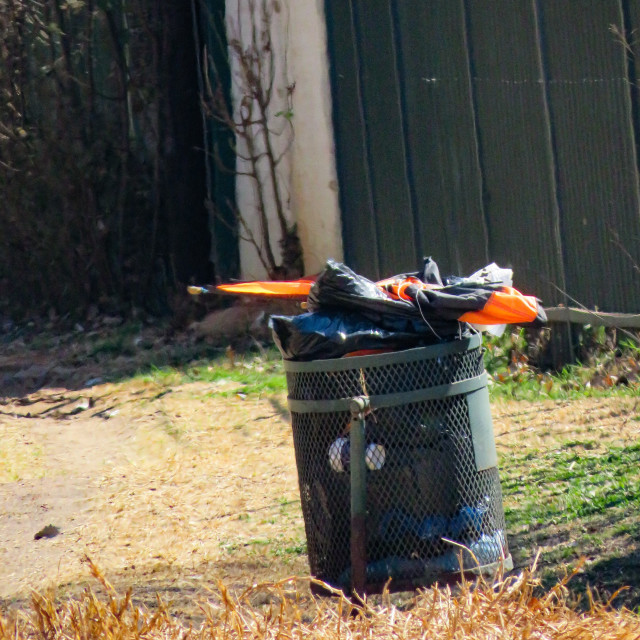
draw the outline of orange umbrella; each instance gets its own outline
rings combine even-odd
[[[304,278],[293,281],[261,281],[245,282],[217,285],[216,290],[226,293],[240,295],[247,295],[285,299],[299,300],[302,301],[306,300],[314,280]]]
[[[443,318],[480,325],[525,324],[544,320],[544,313],[536,297],[524,295],[514,287],[476,284],[466,285],[464,292],[456,285],[448,286],[423,282],[414,275],[403,275],[385,279],[374,283],[393,300],[411,301],[417,306],[423,319],[432,313]],[[213,290],[228,294],[306,301],[317,276],[310,276],[291,281],[255,281],[221,284],[214,288],[189,287],[189,292],[195,295]],[[431,291],[438,298],[440,292],[452,302],[453,306],[429,309],[425,306],[426,299],[421,295]],[[458,308],[456,296],[461,300],[469,295],[475,299],[475,308],[462,303]]]

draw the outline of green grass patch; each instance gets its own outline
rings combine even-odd
[[[153,382],[161,386],[175,386],[195,382],[209,382],[215,387],[204,397],[231,397],[240,394],[252,395],[275,394],[286,391],[287,385],[282,363],[279,356],[272,352],[265,352],[265,355],[245,357],[231,364],[227,358],[219,355],[215,358],[199,361],[179,367],[171,366],[158,367],[152,366],[145,372],[138,374],[138,378],[148,382]],[[235,383],[232,389],[225,389],[223,385],[217,390],[214,385],[221,382]]]
[[[256,555],[277,558],[286,563],[297,557],[306,555],[307,551],[307,546],[304,532],[300,530],[299,535],[293,537],[281,536],[263,538],[263,537],[252,538],[242,541],[236,540],[220,542],[220,547],[224,552],[230,555],[236,555],[241,554],[252,557]]]
[[[107,332],[100,333],[96,332],[87,336],[87,357],[96,359],[100,357],[119,356],[134,356],[138,349],[134,341],[139,334],[142,328],[142,324],[138,322],[130,322],[122,325]]]
[[[273,556],[280,558],[290,556],[299,556],[306,555],[307,551],[307,546],[306,539],[302,538],[297,538],[299,539],[280,541],[272,550]]]
[[[542,374],[531,369],[523,368],[518,372],[514,373],[510,371],[495,371],[490,375],[489,392],[492,400],[504,399],[537,402],[547,400],[576,400],[589,397],[600,398],[639,395],[639,385],[635,381],[631,384],[604,386],[597,386],[592,382],[594,375],[592,369],[577,365],[566,368],[561,372],[556,374]]]
[[[584,519],[612,508],[632,508],[636,511],[640,506],[640,443],[625,447],[611,447],[603,454],[589,452],[594,448],[591,440],[584,443],[572,442],[560,449],[543,453],[505,456],[501,470],[502,484],[505,500],[505,512],[509,525],[516,527],[568,523],[578,519]]]
[[[640,583],[639,553],[640,525],[637,515],[640,511],[640,444],[617,446],[586,439],[556,444],[553,449],[545,451],[534,450],[502,455],[500,471],[509,547],[517,567],[529,566],[539,549],[543,551],[539,561],[545,585],[552,585],[583,557],[588,564],[571,582],[571,589],[575,594],[584,596],[589,588],[598,588],[602,594],[611,594],[624,585],[636,585]],[[640,602],[640,590],[635,587],[621,595],[617,604],[636,608]]]

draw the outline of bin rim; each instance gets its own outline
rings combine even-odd
[[[433,359],[457,353],[462,353],[481,346],[482,342],[481,334],[477,333],[468,338],[440,343],[428,346],[377,354],[338,358],[307,361],[297,361],[287,360],[283,361],[285,372],[298,373],[331,371],[341,371],[374,367]]]

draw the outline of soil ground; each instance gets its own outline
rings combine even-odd
[[[157,594],[188,618],[199,619],[198,600],[209,600],[219,580],[237,592],[255,583],[308,574],[293,448],[285,394],[237,395],[231,382],[188,382],[142,376],[126,377],[140,365],[135,356],[108,359],[111,374],[120,367],[121,381],[103,383],[105,362],[83,357],[82,347],[61,341],[54,347],[7,350],[0,362],[0,484],[0,609],[25,606],[31,590],[52,590],[59,597],[77,593],[91,581],[83,560],[89,556],[120,592],[132,587],[134,601],[152,608]],[[636,440],[640,429],[636,398],[615,398],[549,403],[500,402],[493,405],[496,438],[501,459],[526,450],[545,451],[565,440],[587,434],[602,448]],[[608,590],[637,580],[638,539],[633,528],[615,539],[615,548],[605,541],[591,548],[590,566],[607,561],[592,577]],[[517,567],[530,565],[539,547],[544,554],[571,544],[581,531],[551,522],[542,531],[523,525],[509,535]],[[506,508],[518,507],[518,497],[508,497]],[[607,527],[614,523],[603,521],[595,526]]]
[[[125,590],[132,584],[143,586],[134,593],[140,602],[152,605],[157,591],[176,606],[206,592],[220,580],[237,590],[253,583],[307,573],[303,555],[304,541],[293,455],[283,398],[206,400],[211,385],[192,383],[176,389],[157,389],[153,384],[98,385],[83,393],[45,390],[5,403],[0,421],[4,448],[12,449],[11,477],[0,484],[0,602],[21,604],[32,590],[54,589],[59,593],[73,592],[86,583],[87,571],[81,563],[86,556],[97,563],[117,589]],[[60,530],[56,536],[35,538],[49,524]],[[91,407],[76,414],[73,409],[88,403]],[[50,410],[62,404],[69,410]]]

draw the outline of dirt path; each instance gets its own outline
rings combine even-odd
[[[101,384],[80,391],[52,389],[5,399],[0,408],[0,604],[22,606],[31,590],[56,589],[59,595],[75,593],[90,580],[82,559],[88,554],[119,590],[134,586],[138,602],[152,606],[158,591],[166,598],[194,608],[193,596],[205,597],[220,579],[241,590],[253,582],[307,573],[304,539],[289,421],[284,397],[215,396],[228,387],[225,382],[196,382],[179,385],[136,380],[115,384]],[[53,537],[33,538],[49,524],[60,531]]]
[[[74,542],[91,517],[94,497],[99,493],[102,479],[114,465],[122,461],[123,454],[133,437],[133,429],[121,418],[115,415],[107,420],[94,408],[85,407],[93,396],[61,391],[47,391],[22,399],[18,404],[5,406],[0,417],[0,431],[5,435],[2,448],[10,459],[12,448],[21,452],[22,458],[5,465],[5,474],[19,477],[0,484],[0,597],[8,597],[32,585],[41,585],[67,572],[70,566],[78,563],[78,553]],[[40,532],[50,524],[60,532],[51,531],[48,537]]]

